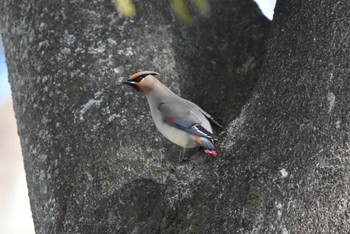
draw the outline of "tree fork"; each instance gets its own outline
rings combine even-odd
[[[206,109],[212,109],[215,117],[228,124],[238,115],[256,82],[255,72],[259,69],[264,51],[264,43],[269,24],[252,1],[225,0],[219,3],[212,1],[212,14],[211,18],[199,17],[195,26],[186,26],[176,20],[167,1],[134,1],[138,11],[135,18],[127,19],[117,16],[111,1],[57,1],[53,3],[41,0],[23,2],[4,0],[1,4],[1,24],[11,86],[22,149],[36,233],[113,233],[134,232],[148,233],[156,231],[163,232],[181,232],[219,230],[239,230],[227,222],[240,212],[231,209],[238,201],[252,198],[248,203],[258,208],[265,195],[258,189],[262,186],[248,178],[239,190],[234,186],[223,187],[225,180],[239,175],[240,171],[232,171],[232,159],[240,158],[229,156],[231,148],[237,135],[228,135],[221,148],[223,156],[217,161],[196,154],[188,164],[176,165],[179,149],[169,144],[152,128],[150,117],[144,101],[131,100],[130,91],[123,89],[119,81],[138,70],[154,70],[162,72],[163,81],[176,92],[196,102]],[[201,86],[201,91],[194,95],[200,80],[207,84]],[[240,194],[237,201],[229,200],[235,198]],[[220,214],[230,214],[223,218]],[[245,197],[242,191],[248,191]]]

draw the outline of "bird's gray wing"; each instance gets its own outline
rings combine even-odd
[[[171,126],[179,129],[194,135],[211,139],[213,138],[213,134],[201,125],[201,117],[202,113],[199,111],[189,109],[192,108],[186,104],[188,103],[170,102],[163,102],[159,104],[158,108],[162,116],[165,123]]]
[[[223,126],[218,123],[212,116],[203,110],[204,109],[199,108],[199,111],[212,123],[218,127],[222,129],[223,129]]]
[[[223,129],[223,126],[218,123],[211,115],[195,104],[187,100],[186,100],[188,103],[188,105],[192,106],[192,109],[196,109],[200,112],[213,124],[222,129]]]

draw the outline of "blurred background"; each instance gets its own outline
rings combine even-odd
[[[17,134],[16,121],[14,115],[11,98],[10,86],[8,82],[7,69],[5,61],[4,50],[2,42],[0,37],[0,233],[9,234],[34,234],[34,229],[31,214],[23,164],[19,139]]]
[[[0,233],[9,234],[31,234],[35,233],[29,204],[29,200],[22,157],[21,153],[20,142],[17,133],[16,122],[12,105],[10,86],[8,82],[8,76],[3,45],[0,36]],[[276,0],[255,0],[259,5],[263,13],[271,20]]]

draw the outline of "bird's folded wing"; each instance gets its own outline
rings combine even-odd
[[[165,123],[171,126],[179,129],[194,135],[211,139],[213,138],[213,134],[203,127],[200,122],[199,113],[195,113],[195,111],[191,111],[187,108],[173,103],[161,103],[158,108],[162,116]]]
[[[218,127],[222,129],[223,129],[223,126],[218,123],[212,116],[200,108],[199,107],[199,111],[212,123]]]
[[[192,106],[192,108],[197,110],[201,113],[213,124],[222,129],[223,129],[223,126],[218,123],[211,115],[195,104],[186,100],[188,103],[188,104]]]

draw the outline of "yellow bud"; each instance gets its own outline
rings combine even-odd
[[[114,4],[116,8],[123,16],[127,17],[131,17],[135,16],[136,12],[135,7],[131,0],[114,0]]]
[[[176,14],[180,20],[187,24],[192,24],[193,20],[193,18],[189,13],[185,3],[186,0],[172,0],[173,7],[174,9]]]
[[[210,6],[207,1],[208,0],[192,0],[192,1],[197,8],[199,9],[202,14],[206,14],[210,12]]]

